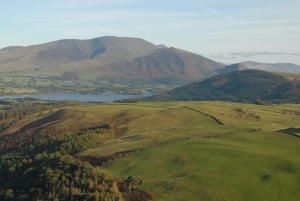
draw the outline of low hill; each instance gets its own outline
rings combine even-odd
[[[195,83],[174,89],[166,93],[150,97],[151,100],[175,100],[179,101],[190,100],[222,100],[227,101],[250,102],[262,101],[281,102],[300,102],[300,83],[296,81],[291,81],[279,75],[259,70],[245,70],[243,71],[236,71],[220,75],[204,80],[205,81]]]
[[[226,73],[234,71],[238,71],[242,70],[251,69],[261,70],[271,72],[288,73],[295,74],[300,73],[300,66],[295,64],[287,63],[280,63],[272,64],[255,62],[249,61],[245,61],[247,62],[243,62],[230,65],[226,66],[218,71],[220,73]]]

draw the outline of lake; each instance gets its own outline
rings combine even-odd
[[[31,98],[44,100],[53,101],[68,101],[89,102],[110,102],[117,101],[125,99],[132,99],[145,97],[153,95],[152,93],[136,94],[138,95],[130,94],[98,94],[100,95],[95,94],[91,94],[71,93],[52,93],[48,94],[37,94],[17,95],[12,95],[0,96],[0,100],[14,99],[18,99]]]

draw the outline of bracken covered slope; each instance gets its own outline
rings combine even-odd
[[[156,100],[175,100],[179,101],[190,100],[218,100],[242,102],[258,102],[262,101],[273,102],[300,102],[300,86],[299,81],[291,81],[279,75],[259,70],[246,70],[242,71],[236,71],[219,75],[205,80],[201,82],[192,83],[192,84],[176,88],[163,94],[153,96],[145,99]]]

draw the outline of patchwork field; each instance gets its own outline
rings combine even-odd
[[[66,153],[70,153],[77,159],[84,160],[111,172],[116,179],[126,178],[130,176],[137,176],[143,179],[142,188],[153,193],[156,201],[294,201],[300,200],[300,138],[290,132],[297,132],[300,125],[300,105],[295,104],[273,105],[262,105],[216,102],[144,102],[146,103],[80,104],[70,104],[55,106],[49,106],[40,112],[27,115],[14,123],[0,134],[5,139],[14,136],[22,136],[15,139],[25,141],[33,136],[56,136],[56,140],[65,135],[70,136],[81,136],[73,139],[72,143],[76,141],[76,149],[72,148]],[[110,129],[106,134],[94,135],[97,131],[101,133],[103,129]],[[83,138],[83,130],[89,134],[89,138]]]

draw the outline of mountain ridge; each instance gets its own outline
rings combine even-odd
[[[142,57],[136,58],[130,61],[126,61],[123,63],[118,63],[113,65],[112,68],[125,74],[128,74],[128,76],[133,76],[136,71],[135,78],[138,79],[142,79],[147,76],[149,80],[161,79],[166,78],[176,78],[185,82],[190,82],[193,80],[198,80],[216,74],[214,70],[221,68],[223,64],[215,62],[211,60],[196,54],[186,51],[172,47],[170,48],[161,48],[150,54]]]

